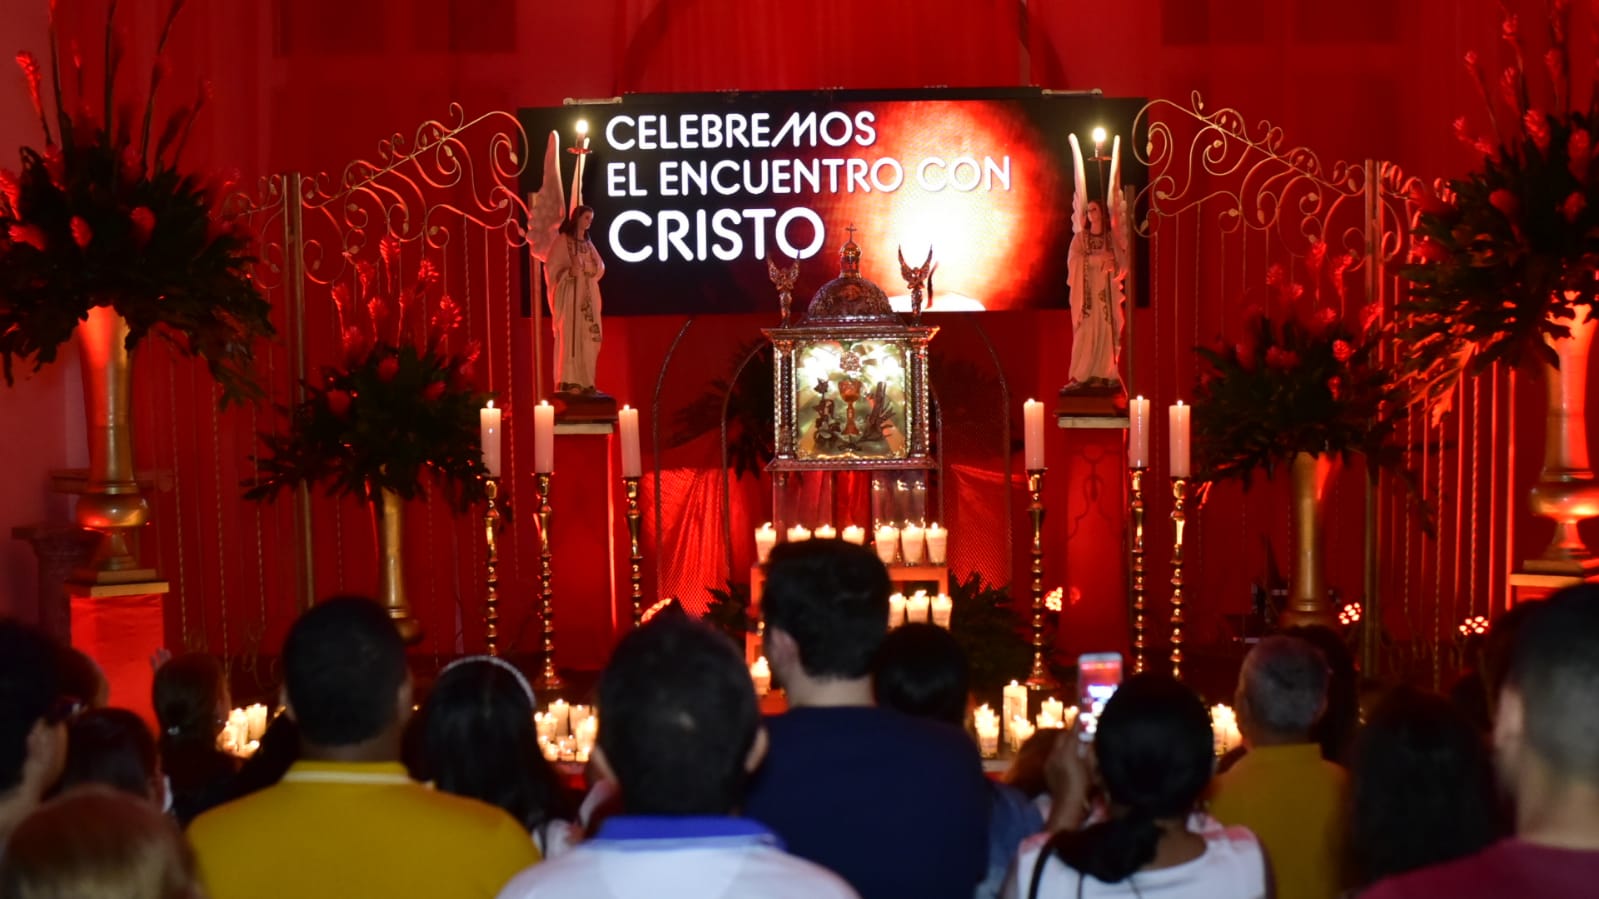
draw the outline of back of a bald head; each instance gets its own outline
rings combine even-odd
[[[1564,589],[1529,610],[1515,638],[1506,686],[1519,693],[1524,711],[1525,740],[1532,750],[1559,775],[1599,787],[1599,584],[1586,584]]]

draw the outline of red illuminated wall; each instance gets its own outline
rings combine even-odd
[[[350,158],[374,156],[377,142],[461,103],[469,114],[630,92],[1015,85],[1104,90],[1108,95],[1186,98],[1191,92],[1283,127],[1291,143],[1315,148],[1325,160],[1387,158],[1420,175],[1461,170],[1471,159],[1449,136],[1449,121],[1478,107],[1458,62],[1465,49],[1494,47],[1498,5],[1492,0],[1353,0],[1339,4],[1291,0],[1125,0],[1121,2],[890,0],[868,4],[829,0],[623,0],[566,4],[504,0],[278,0],[255,4],[192,0],[172,42],[169,84],[190,85],[205,72],[217,88],[194,144],[194,158],[253,175],[289,170],[338,172]],[[203,529],[161,531],[163,565],[188,572],[169,607],[169,632],[216,651],[272,650],[294,612],[283,513],[233,507],[226,514],[265,515],[274,522],[261,546],[213,546]],[[1102,561],[1116,523],[1094,519],[1120,503],[1118,473],[1085,480],[1115,449],[1051,432],[1049,579],[1084,588],[1084,604],[1067,611],[1065,642],[1071,650],[1116,645],[1122,638],[1118,563]],[[165,403],[178,420],[191,413],[207,425],[141,436],[141,464],[173,464],[189,475],[181,502],[209,519],[214,496],[235,491],[242,460],[250,450],[248,416],[210,426],[210,386],[181,367],[146,377],[144,404]],[[1215,634],[1220,613],[1241,607],[1261,560],[1246,548],[1287,521],[1256,502],[1202,524],[1199,565],[1190,573],[1191,634]],[[1066,313],[986,320],[1009,386],[1013,418],[1027,396],[1049,397],[1065,380]],[[1160,323],[1170,304],[1199,304],[1208,323],[1228,320],[1231,298],[1187,294],[1171,280],[1156,309],[1137,312],[1141,369],[1133,384],[1163,406],[1191,384],[1191,364]],[[608,320],[602,386],[636,406],[648,400],[679,318]],[[4,415],[77,414],[62,381],[46,379],[0,395]],[[49,439],[6,451],[10,483],[35,483],[63,455],[59,440]],[[100,4],[62,1],[68,32],[97,47]],[[20,87],[5,80],[0,126],[13,143],[29,135]],[[1335,557],[1358,565],[1358,506],[1344,493]],[[726,322],[727,352],[700,355],[701,380],[725,377],[732,346],[759,323]],[[161,3],[123,4],[133,49],[148,45]],[[41,515],[32,486],[0,507],[6,525]],[[46,0],[0,0],[0,20],[37,23]],[[1012,502],[1016,584],[1026,577],[1024,502]],[[575,647],[570,663],[597,666],[606,648],[598,636]],[[720,454],[709,447],[673,460],[676,465],[715,467]],[[1170,543],[1162,505],[1149,534],[1156,556]],[[0,589],[18,590],[24,558],[12,552]],[[438,575],[470,593],[471,575]],[[36,26],[16,38],[38,41]],[[1529,22],[1543,5],[1528,2]],[[1099,482],[1105,495],[1081,492]]]

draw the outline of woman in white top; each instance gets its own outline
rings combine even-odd
[[[1070,897],[1172,897],[1256,899],[1270,895],[1264,855],[1255,837],[1245,828],[1223,828],[1199,816],[1190,817],[1210,779],[1213,765],[1212,735],[1208,711],[1190,689],[1165,675],[1139,674],[1126,681],[1104,707],[1092,747],[1074,738],[1059,741],[1050,761],[1055,800],[1048,831],[1023,843],[1003,894],[1008,899],[1066,899]],[[1106,797],[1108,818],[1086,825],[1090,784],[1097,779]]]

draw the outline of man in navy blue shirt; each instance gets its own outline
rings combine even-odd
[[[786,689],[790,711],[767,720],[771,748],[746,800],[746,813],[780,835],[791,852],[838,872],[866,899],[969,899],[986,870],[989,799],[976,746],[959,728],[875,707],[870,673],[872,658],[887,632],[890,580],[873,550],[841,541],[816,539],[777,546],[769,558],[764,596],[765,648],[776,681]]]

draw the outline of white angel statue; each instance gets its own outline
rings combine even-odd
[[[1084,159],[1075,133],[1068,136],[1073,153],[1076,182],[1072,218],[1074,234],[1069,249],[1068,271],[1073,337],[1068,383],[1063,392],[1099,392],[1120,390],[1119,361],[1124,324],[1124,286],[1129,257],[1129,224],[1125,200],[1120,187],[1119,137],[1113,139],[1105,201],[1089,198]]]

